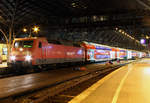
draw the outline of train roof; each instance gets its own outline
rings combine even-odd
[[[113,48],[121,50],[125,50],[135,52],[142,52],[140,51],[134,50],[122,48],[117,47],[113,47],[105,45],[95,43],[83,41],[83,43],[85,43],[87,45],[100,46],[102,46],[108,48]]]
[[[77,47],[81,47],[79,43],[74,42],[66,40],[58,40],[48,39],[45,37],[28,37],[26,38],[16,38],[13,40],[33,40],[38,39],[43,40],[47,40],[48,43],[57,44],[62,45],[73,46]]]
[[[44,37],[27,37],[25,38],[16,38],[13,40],[29,40],[42,39],[47,39]]]
[[[16,38],[13,40],[32,40],[39,39],[43,40],[41,39],[45,40],[45,38],[48,42],[49,43],[57,44],[71,46],[80,47],[80,44],[85,43],[83,44],[89,45],[98,46],[102,46],[108,48],[116,48],[114,49],[124,50],[136,52],[140,52],[142,51],[130,50],[132,49],[127,49],[116,47],[107,46],[107,45],[100,44],[89,42],[84,41],[79,43],[66,40],[51,40],[53,39],[50,40],[45,37],[29,37],[25,38]]]
[[[117,47],[113,47],[105,45],[95,43],[83,41],[83,43],[85,43],[87,45],[100,46],[106,47],[109,48],[115,48]]]

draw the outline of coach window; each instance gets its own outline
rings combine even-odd
[[[42,48],[42,44],[43,43],[39,42],[39,48]]]

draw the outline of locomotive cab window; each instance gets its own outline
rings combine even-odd
[[[39,42],[39,48],[42,48],[42,44],[43,43]]]
[[[23,41],[19,40],[21,41],[15,41],[14,46],[16,48],[21,48],[19,47],[26,48],[32,48],[33,44],[33,40],[29,40]]]

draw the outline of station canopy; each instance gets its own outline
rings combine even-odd
[[[53,27],[62,28],[65,30],[74,31],[83,31],[85,34],[85,29],[88,30],[88,33],[92,31],[99,31],[103,33],[104,30],[122,30],[122,32],[126,33],[138,40],[142,38],[149,38],[150,34],[150,1],[148,0],[0,0],[0,28],[4,31],[8,32],[11,27],[13,26],[13,30],[16,34],[22,30],[22,28],[26,26],[39,25],[42,27],[49,27],[53,29]],[[108,38],[104,36],[104,40],[105,38],[107,39]],[[90,38],[94,37],[91,32],[92,37]],[[111,38],[114,36],[110,37]],[[112,40],[107,40],[110,41]]]

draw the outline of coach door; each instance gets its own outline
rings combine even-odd
[[[42,42],[39,41],[38,48],[39,48],[37,52],[38,53],[40,54],[37,54],[39,58],[38,61],[39,63],[37,64],[42,64],[43,62],[43,57],[42,48],[43,50],[42,46]]]
[[[95,53],[94,49],[89,49],[88,53],[90,58],[88,58],[92,61],[95,61],[94,55]]]

